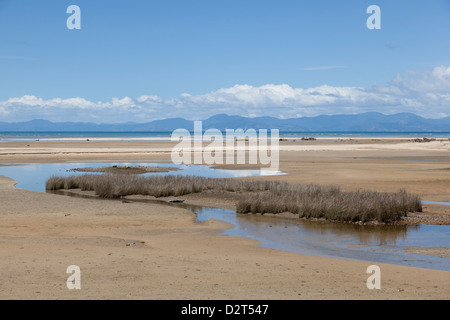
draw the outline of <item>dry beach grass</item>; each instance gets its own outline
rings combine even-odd
[[[408,212],[422,212],[422,204],[416,195],[409,194],[404,190],[394,193],[363,190],[343,192],[338,186],[323,186],[315,184],[292,184],[276,181],[253,180],[217,179],[192,176],[158,176],[150,177],[115,175],[82,175],[65,177],[53,177],[46,181],[46,190],[79,189],[83,191],[93,191],[102,198],[118,198],[133,195],[146,195],[156,197],[180,196],[212,190],[216,192],[233,192],[238,203],[236,209],[237,213],[248,213],[261,214],[270,213],[275,214],[287,212],[308,218],[323,218],[335,221],[358,222],[374,221],[383,223],[396,221],[406,216]]]

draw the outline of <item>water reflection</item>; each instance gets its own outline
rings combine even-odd
[[[304,221],[303,223],[305,227],[312,232],[319,233],[323,235],[328,234],[334,235],[336,236],[348,234],[355,234],[359,243],[369,245],[379,245],[396,244],[397,240],[406,240],[408,232],[418,230],[419,226],[409,226],[403,225],[389,226],[384,226],[380,228],[380,226],[364,225],[333,223],[321,223]]]
[[[261,242],[261,246],[276,249],[314,255],[352,259],[436,269],[450,271],[450,259],[414,254],[408,254],[403,251],[407,246],[432,247],[449,247],[450,226],[370,226],[310,221],[298,219],[286,219],[277,217],[246,215],[234,215],[236,223],[235,228],[224,233],[232,235],[240,235],[244,234]]]

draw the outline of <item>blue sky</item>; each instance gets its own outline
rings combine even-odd
[[[382,0],[309,1],[291,0],[194,0],[174,1],[114,0],[29,1],[0,0],[0,121],[20,121],[43,118],[55,121],[140,122],[169,117],[202,118],[219,113],[240,114],[246,116],[269,115],[279,117],[313,116],[319,114],[353,113],[376,111],[385,113],[412,112],[428,117],[450,116],[450,1]],[[381,30],[370,30],[366,27],[367,7],[374,4],[381,8]],[[73,3],[81,8],[81,30],[68,30],[66,8]]]

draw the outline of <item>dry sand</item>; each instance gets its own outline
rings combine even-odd
[[[250,239],[220,235],[221,231],[229,226],[219,221],[210,221],[204,224],[194,224],[194,215],[186,210],[157,205],[81,199],[51,194],[45,194],[17,189],[9,178],[0,177],[0,299],[317,299],[448,299],[450,295],[450,272],[398,266],[368,262],[310,256],[256,247],[256,242]],[[281,143],[280,166],[288,175],[249,179],[271,179],[292,182],[311,182],[325,184],[338,184],[347,189],[368,188],[375,190],[395,191],[401,188],[417,193],[424,199],[450,202],[450,150],[448,141],[424,143],[391,140],[373,141],[290,141]],[[171,142],[123,141],[106,142],[98,141],[0,141],[0,164],[16,163],[81,161],[86,162],[170,162]],[[366,268],[372,264],[381,266],[382,290],[368,290]],[[81,290],[68,290],[66,268],[71,265],[78,265],[81,269]],[[429,206],[425,209],[431,214],[450,215],[448,206]],[[421,248],[413,248],[414,253]]]

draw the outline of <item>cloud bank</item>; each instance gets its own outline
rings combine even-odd
[[[450,66],[439,66],[431,70],[411,71],[398,75],[389,83],[383,86],[359,87],[337,87],[324,85],[312,88],[294,88],[286,84],[268,84],[257,87],[249,85],[241,84],[228,88],[222,88],[212,92],[198,95],[184,93],[175,98],[164,99],[156,95],[145,95],[135,98],[126,97],[120,98],[114,97],[109,101],[94,102],[78,97],[67,99],[56,98],[47,100],[31,95],[10,98],[5,101],[0,101],[0,121],[10,122],[25,121],[33,119],[43,119],[59,122],[68,121],[106,123],[145,122],[174,117],[181,117],[192,120],[201,119],[220,113],[252,117],[261,116],[271,116],[281,118],[287,118],[328,114],[351,114],[376,111],[388,114],[411,112],[427,118],[439,118],[450,116]]]

